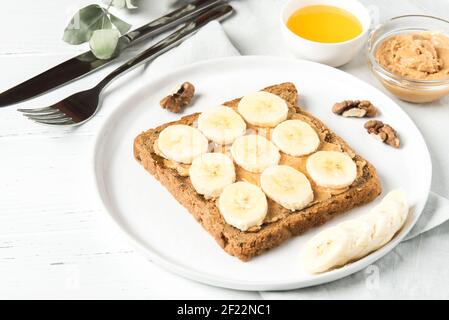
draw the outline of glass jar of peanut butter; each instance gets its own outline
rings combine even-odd
[[[368,60],[373,72],[385,88],[402,100],[417,103],[423,103],[437,100],[449,93],[449,22],[439,18],[421,15],[408,15],[394,18],[374,29],[370,35],[368,45]]]

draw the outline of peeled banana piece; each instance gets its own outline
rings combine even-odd
[[[351,239],[348,233],[339,227],[331,227],[319,233],[310,239],[304,247],[301,253],[301,260],[303,261],[303,265],[306,270],[311,273],[318,273],[326,271],[332,268],[340,266],[344,264],[348,261],[348,254],[351,248]]]
[[[207,199],[218,197],[224,188],[235,181],[236,175],[233,161],[226,155],[222,153],[205,153],[194,159],[189,169],[189,176],[193,186],[196,191]]]
[[[231,150],[232,157],[237,164],[247,171],[255,173],[260,173],[268,167],[278,164],[280,158],[280,154],[278,148],[273,143],[260,135],[252,134],[251,135],[247,135],[237,138],[232,145]]]
[[[336,151],[318,151],[308,157],[306,164],[307,171],[316,184],[323,187],[338,189],[349,186],[354,182],[357,176],[357,168],[356,164],[350,156],[345,153]]]
[[[272,134],[272,141],[281,151],[289,155],[297,157],[309,154],[316,151],[320,144],[320,138],[314,129],[307,123],[301,120],[293,119],[295,120],[286,120],[275,127]]]
[[[245,231],[254,226],[260,226],[263,222],[267,213],[268,205],[266,197],[262,190],[256,185],[243,181],[239,181],[225,187],[218,200],[218,208],[224,219],[227,223],[243,231]]]
[[[166,159],[185,164],[190,164],[195,157],[208,151],[209,143],[206,137],[197,129],[187,125],[171,125],[161,131],[157,140],[157,147]]]
[[[246,130],[246,124],[239,114],[229,107],[223,106],[219,106],[208,110],[201,113],[198,118],[198,128],[207,138],[216,143],[224,145],[232,143],[236,138],[245,134]]]
[[[260,186],[267,196],[285,208],[293,211],[302,209],[308,205],[309,203],[313,201],[314,197],[313,191],[310,183],[305,175],[292,167],[285,165],[276,165],[268,168],[264,170],[260,177]]]
[[[282,98],[274,94],[264,91],[260,91],[244,96],[240,101],[238,105],[238,111],[247,122],[256,126],[269,127],[274,127],[281,122],[287,119],[288,113],[288,105]]]
[[[367,214],[358,218],[346,221],[324,230],[316,235],[303,246],[301,253],[301,262],[305,270],[312,273],[321,273],[341,266],[353,261],[357,260],[387,244],[402,227],[407,217],[409,210],[409,206],[404,192],[400,190],[393,190],[384,197],[380,204],[376,206]]]

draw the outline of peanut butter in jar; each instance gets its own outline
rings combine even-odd
[[[449,37],[439,32],[419,32],[421,33],[400,34],[391,37],[382,42],[376,52],[375,57],[378,63],[392,73],[402,77],[417,80],[439,80],[449,78]]]
[[[374,55],[376,61],[383,69],[392,74],[392,78],[381,74],[376,74],[383,85],[400,99],[411,102],[418,103],[430,102],[436,100],[449,93],[449,37],[441,32],[426,31],[426,32],[403,33],[388,37],[379,44]]]

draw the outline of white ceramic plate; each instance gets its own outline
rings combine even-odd
[[[126,94],[127,98],[106,120],[97,138],[94,154],[94,173],[99,196],[109,216],[150,259],[169,270],[182,276],[212,285],[245,290],[283,290],[315,285],[338,279],[362,269],[392,250],[409,231],[418,219],[426,202],[431,183],[431,163],[428,150],[421,134],[409,117],[390,99],[378,90],[346,73],[330,67],[305,61],[264,57],[237,57],[210,61],[185,67],[154,80]],[[308,111],[317,116],[342,137],[360,154],[374,164],[380,176],[384,192],[400,187],[406,190],[411,206],[411,211],[405,227],[397,237],[383,248],[359,261],[333,271],[317,275],[306,274],[300,267],[298,253],[304,243],[323,228],[318,228],[285,242],[280,246],[246,263],[226,254],[181,205],[148,173],[133,159],[133,140],[142,131],[176,119],[180,116],[161,109],[157,102],[182,81],[191,81],[197,87],[197,96],[193,105],[185,110],[185,114],[201,111],[232,99],[274,84],[290,81],[296,85],[300,93],[300,103]],[[332,103],[348,99],[370,99],[381,111],[380,119],[392,125],[399,132],[403,147],[398,150],[383,144],[369,136],[363,127],[365,119],[348,119],[334,115],[331,111]],[[376,201],[335,219],[323,226],[327,227],[365,212],[379,201],[380,197]]]

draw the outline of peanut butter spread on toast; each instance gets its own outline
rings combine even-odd
[[[325,128],[321,122],[295,106],[289,106],[289,110],[288,119],[298,119],[310,124],[318,134],[321,142],[317,151],[335,151],[346,152],[355,162],[357,166],[357,177],[353,184],[354,185],[360,184],[363,180],[363,170],[366,165],[365,161],[355,155],[356,154],[339,139],[330,138],[329,131]],[[280,164],[288,165],[296,169],[305,174],[311,183],[314,194],[314,200],[310,203],[308,207],[327,200],[333,196],[343,193],[351,187],[336,189],[326,188],[316,185],[307,172],[306,168],[307,156],[295,157],[281,152]],[[261,229],[264,225],[280,220],[293,212],[283,207],[268,197],[268,212],[262,226],[249,228],[246,232],[256,232]],[[250,172],[235,164],[236,172],[236,181],[246,181],[254,184],[260,186],[260,174]],[[163,158],[163,163],[168,168],[175,169],[180,176],[188,177],[189,173],[189,165],[177,163]],[[271,134],[272,128],[257,127],[247,123],[247,130],[257,133],[269,139],[271,138]],[[211,149],[216,152],[221,152],[229,154],[230,145],[226,146],[213,145]],[[239,99],[224,104],[237,111],[237,106]],[[196,114],[187,124],[195,127],[199,114]],[[162,158],[163,156],[157,147],[157,139],[153,145],[154,152]]]

